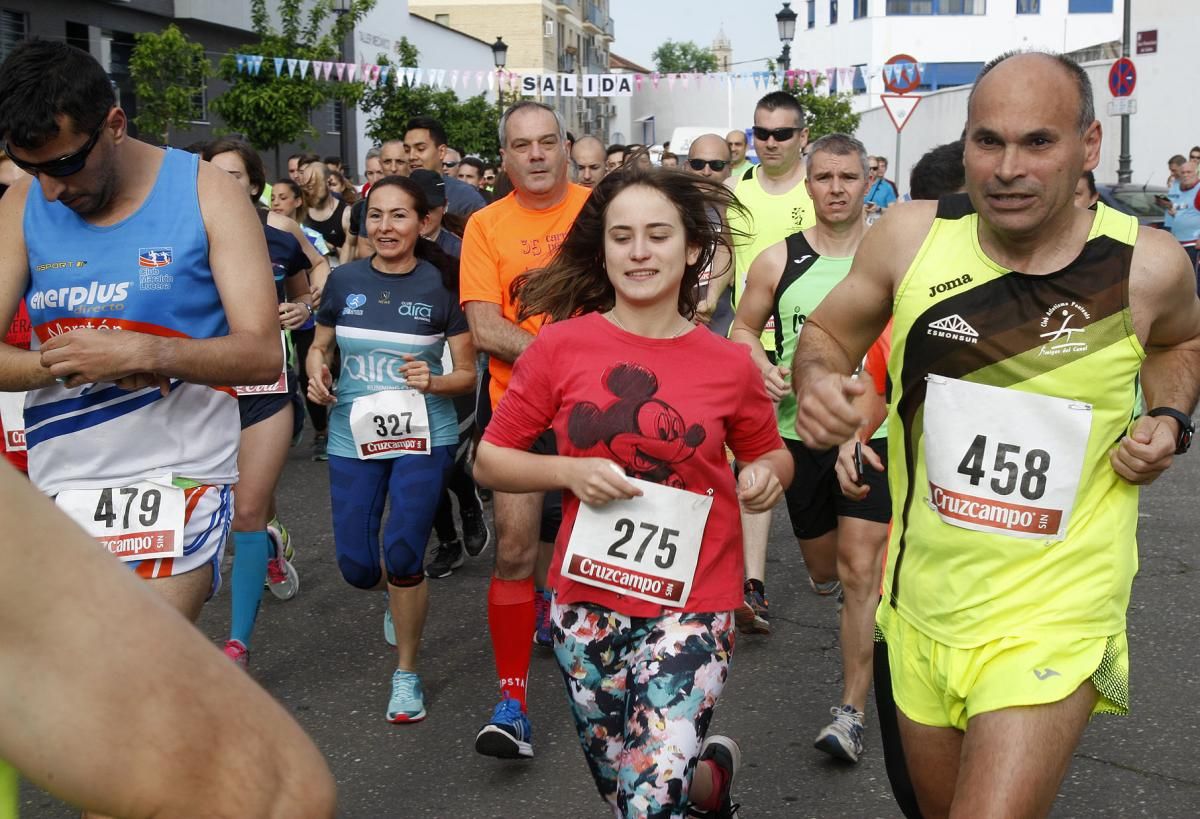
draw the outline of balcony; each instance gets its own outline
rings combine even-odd
[[[584,9],[582,20],[584,30],[594,34],[604,34],[605,26],[608,18],[603,9],[598,5],[590,0],[585,0]]]
[[[555,8],[557,12],[573,14],[579,16],[579,6],[580,0],[555,0]]]

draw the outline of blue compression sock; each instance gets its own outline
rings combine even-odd
[[[255,624],[267,574],[267,566],[272,546],[266,529],[252,532],[233,532],[235,551],[231,581],[232,613],[231,638],[239,640],[248,647]]]

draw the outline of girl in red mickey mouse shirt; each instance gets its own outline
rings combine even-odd
[[[745,349],[693,324],[697,278],[723,239],[707,217],[708,207],[737,207],[725,188],[678,172],[632,167],[606,177],[589,198],[551,266],[517,281],[523,314],[546,313],[551,320],[516,362],[513,379],[483,437],[474,472],[478,482],[506,492],[568,490],[551,574],[554,647],[588,764],[601,794],[618,816],[683,817],[690,806],[702,816],[731,817],[730,784],[741,754],[736,743],[725,737],[704,737],[726,678],[735,635],[732,612],[741,602],[742,554],[739,503],[752,512],[771,508],[792,476],[793,464],[777,433],[772,405]],[[529,453],[529,445],[549,425],[556,432],[559,456]],[[726,443],[744,465],[736,485],[726,462]]]

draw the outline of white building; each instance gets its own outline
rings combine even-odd
[[[792,0],[798,15],[791,68],[811,70],[854,66],[860,69],[855,81],[857,111],[880,106],[879,94],[885,91],[880,66],[899,53],[909,55],[925,66],[918,93],[972,83],[983,63],[1008,50],[1024,48],[1044,48],[1062,52],[1075,52],[1120,39],[1124,0],[839,0]],[[863,83],[861,69],[869,76]]]
[[[1190,104],[1180,93],[1194,74],[1194,33],[1200,25],[1200,4],[1182,4],[1174,0],[1137,0],[1132,7],[1132,32],[1131,57],[1138,71],[1134,97],[1138,112],[1130,118],[1131,132],[1132,181],[1138,184],[1164,185],[1167,159],[1176,154],[1188,155],[1190,147],[1200,144],[1200,107]],[[895,159],[896,131],[882,107],[865,112],[856,134],[872,153],[882,154],[890,160],[889,175],[906,193],[912,165],[930,148],[957,139],[965,125],[967,97],[970,85],[925,94],[904,129],[899,163]],[[1084,63],[1093,85],[1097,115],[1103,126],[1103,138],[1100,162],[1095,172],[1098,182],[1117,181],[1121,118],[1108,115],[1106,109],[1112,98],[1107,84],[1112,59]],[[1155,49],[1152,53],[1136,54],[1137,32],[1153,35]]]

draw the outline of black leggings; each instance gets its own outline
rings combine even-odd
[[[476,491],[476,486],[468,470],[468,454],[474,432],[475,412],[475,395],[470,394],[453,398],[459,425],[459,441],[454,464],[434,517],[434,529],[440,542],[451,542],[458,538],[453,515],[453,508],[450,496],[451,491],[457,497],[461,516],[463,510],[474,509],[482,514],[482,507]]]
[[[326,407],[315,403],[308,399],[308,380],[306,366],[308,353],[315,336],[315,327],[293,331],[292,336],[296,351],[300,391],[304,399],[316,434],[325,434],[328,426],[328,411]]]

